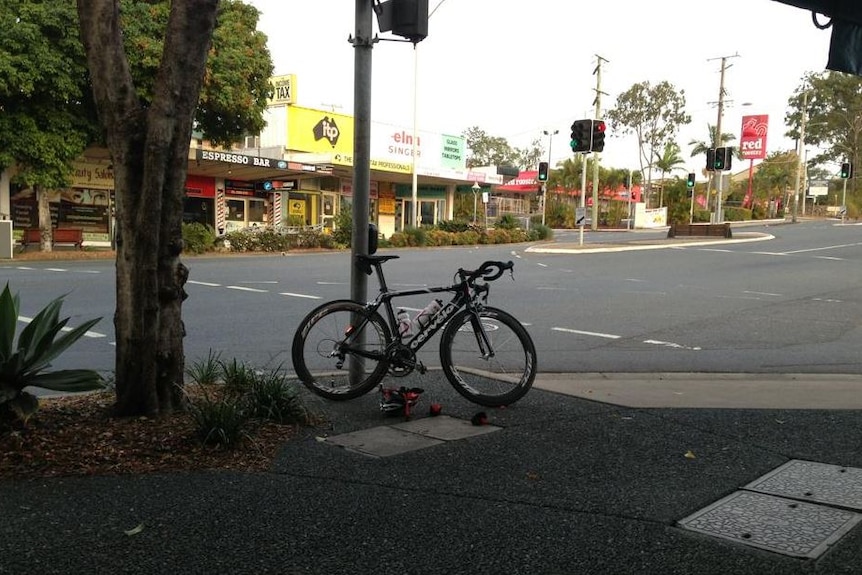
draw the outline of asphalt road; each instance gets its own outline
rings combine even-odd
[[[485,259],[515,260],[514,282],[507,275],[492,284],[490,303],[513,313],[526,325],[537,345],[541,372],[659,372],[858,373],[862,370],[862,328],[862,226],[839,226],[833,221],[808,221],[798,224],[746,229],[771,233],[775,238],[763,242],[606,253],[532,253],[527,244],[495,246],[392,250],[402,257],[385,265],[390,289],[449,284],[457,267],[477,267]],[[184,308],[187,362],[202,358],[211,350],[258,366],[290,368],[289,345],[300,318],[322,301],[350,297],[349,256],[348,252],[231,257],[191,257],[185,260],[191,271]],[[54,367],[88,366],[107,371],[114,369],[112,317],[114,306],[113,261],[0,263],[0,281],[21,294],[21,316],[32,317],[49,299],[66,293],[63,311],[73,325],[93,316],[103,318],[90,335],[63,354]],[[615,232],[585,234],[587,244],[640,241],[657,233]],[[436,338],[422,352],[425,363],[437,364]],[[578,242],[578,232],[558,232],[556,242]],[[403,301],[414,312],[426,305],[428,297]],[[377,283],[369,280],[369,298],[376,293]]]

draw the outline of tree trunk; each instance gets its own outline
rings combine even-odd
[[[114,321],[116,336],[116,412],[120,415],[166,415],[183,407],[182,389],[184,374],[182,303],[186,296],[183,287],[189,272],[179,259],[182,249],[182,206],[193,117],[199,98],[203,74],[215,24],[218,0],[186,0],[172,3],[162,60],[151,103],[142,103],[137,96],[123,49],[118,0],[78,0],[81,35],[87,56],[97,108],[106,133],[114,167],[117,224],[116,307]]]
[[[40,232],[40,250],[44,252],[51,252],[53,248],[53,234],[48,191],[43,189],[42,186],[35,185],[34,190],[37,200],[37,207],[38,225]]]

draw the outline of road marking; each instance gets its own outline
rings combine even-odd
[[[807,252],[823,251],[832,249],[836,249],[848,247],[856,247],[862,245],[862,243],[853,243],[849,244],[842,244],[831,246],[827,246],[816,248],[812,248],[792,251],[784,252],[787,254],[808,253]]]
[[[640,279],[634,278],[625,278],[624,281],[633,282],[645,283],[647,280]]]
[[[316,282],[319,285],[347,285],[347,282],[333,282],[320,281]]]
[[[279,296],[280,295],[292,297],[304,298],[311,299],[317,299],[315,300],[323,299],[319,296],[315,296],[311,295],[301,294],[286,292],[280,292]]]
[[[268,291],[260,289],[241,286],[234,286],[230,285],[226,287],[225,285],[226,289],[231,289],[240,291],[244,291],[256,293],[268,293]]]
[[[98,332],[87,331],[82,335],[85,337],[96,338],[100,338],[107,337],[106,335]],[[24,323],[30,323],[34,319],[26,316],[18,316],[18,320]],[[67,332],[71,332],[74,328],[68,326],[64,326],[60,331]]]
[[[676,349],[690,350],[694,351],[698,351],[702,349],[701,347],[693,347],[675,343],[671,342],[667,342],[658,340],[644,340],[643,343],[647,344],[664,346],[665,347],[670,347]]]
[[[814,259],[819,259],[837,261],[843,261],[846,259],[845,258],[826,256],[815,256]]]
[[[750,291],[746,290],[742,293],[764,296],[780,297],[784,294],[765,292]]]
[[[757,251],[753,251],[755,252],[748,252],[755,255],[781,256],[786,256],[789,254],[777,252]]]
[[[842,300],[826,298],[812,298],[812,301],[816,301],[828,303],[843,303],[843,301]]]
[[[215,283],[196,281],[192,280],[188,280],[187,283],[192,284],[205,286],[210,287],[221,287],[221,284]]]
[[[733,253],[733,250],[724,249],[712,248],[701,248],[700,251],[716,252],[725,253]]]
[[[276,281],[265,280],[261,281],[244,281],[240,283],[247,284],[275,284],[279,283]]]
[[[585,331],[559,327],[551,327],[552,331],[557,331],[576,334],[585,335],[609,339],[619,339],[622,337],[618,335],[595,332]]]
[[[67,269],[59,268],[45,268],[44,267],[45,271],[60,272],[65,272],[69,271]]]
[[[535,288],[538,290],[560,291],[566,291],[567,289],[568,288],[556,287],[551,287],[539,286]]]

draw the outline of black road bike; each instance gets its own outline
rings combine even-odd
[[[396,291],[389,291],[383,274],[382,263],[400,257],[396,255],[356,255],[357,261],[368,276],[375,272],[381,289],[371,303],[363,304],[350,300],[337,300],[322,304],[309,313],[298,326],[292,345],[292,360],[297,377],[316,394],[332,400],[353,399],[374,389],[387,375],[402,377],[415,371],[425,374],[426,368],[415,354],[442,328],[439,351],[442,369],[451,385],[463,396],[474,403],[489,407],[508,406],[523,397],[532,386],[537,372],[537,361],[534,343],[524,326],[508,312],[486,305],[490,289],[487,283],[497,279],[515,266],[512,262],[486,261],[476,270],[457,269],[453,285]],[[424,325],[420,324],[412,335],[402,340],[392,302],[394,298],[450,292],[454,295]]]

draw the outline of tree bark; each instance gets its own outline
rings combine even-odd
[[[40,231],[40,250],[44,252],[51,252],[53,249],[53,234],[48,191],[41,186],[36,185],[33,190],[37,200],[37,210],[38,224]]]
[[[193,118],[196,109],[215,22],[218,0],[186,0],[172,3],[163,54],[151,102],[143,104],[137,96],[122,42],[118,0],[77,0],[82,42],[86,51],[96,104],[114,166],[117,228],[116,305],[114,320],[116,336],[116,412],[120,415],[166,415],[183,407],[184,362],[182,308],[188,271],[179,258],[182,250],[182,207]]]

